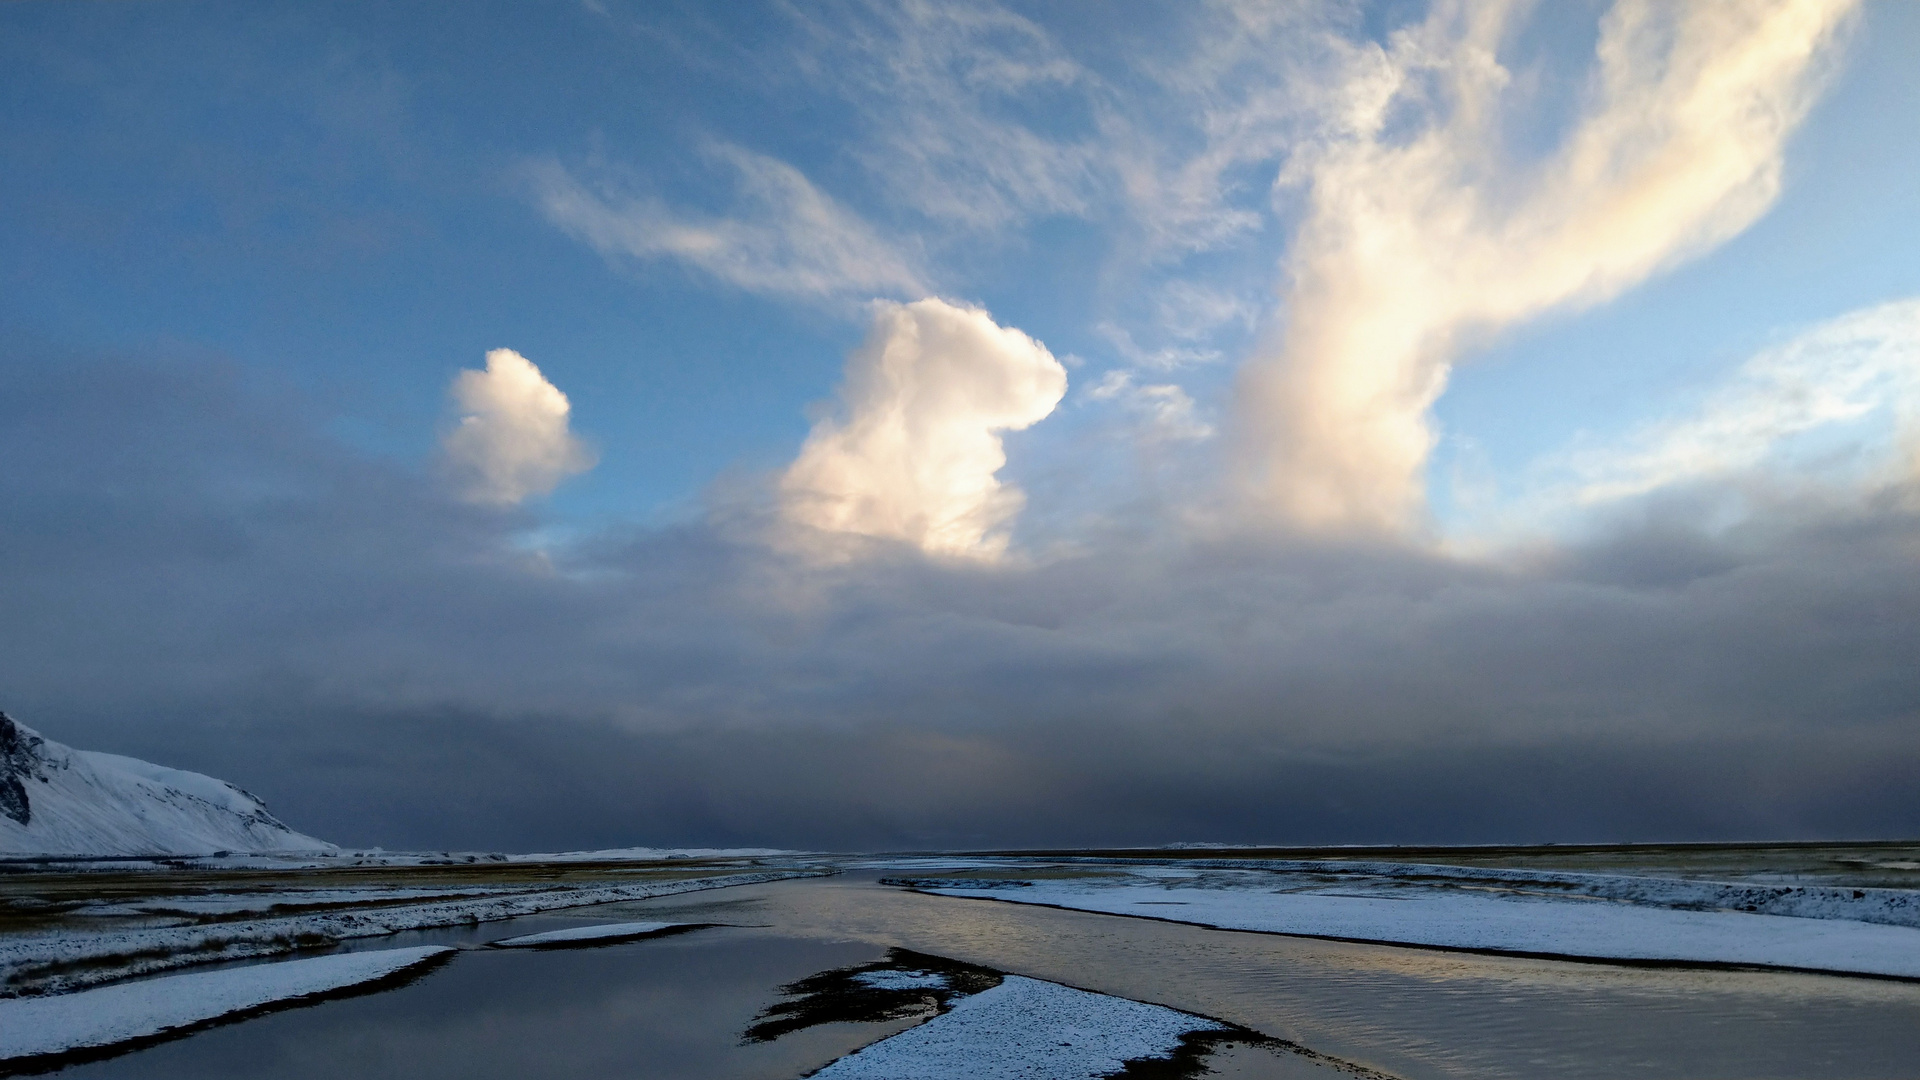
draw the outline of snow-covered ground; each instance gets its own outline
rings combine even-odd
[[[1688,910],[1642,901],[1531,895],[1521,890],[1486,892],[1384,881],[1292,886],[1266,872],[1145,868],[1123,876],[1055,880],[927,882],[927,890],[945,895],[1038,904],[1103,913],[1158,918],[1222,928],[1486,951],[1632,961],[1743,965],[1920,978],[1920,929],[1835,918],[1794,917],[1721,910]]]
[[[612,861],[650,861],[674,859],[728,859],[791,856],[799,853],[784,849],[758,848],[674,848],[631,847],[625,848],[506,855],[505,860],[513,862],[589,862]]]
[[[225,850],[220,853],[152,853],[141,856],[10,852],[0,849],[0,865],[14,871],[111,869],[122,872],[148,869],[237,870],[291,870],[359,868],[400,868],[500,864],[648,863],[686,861],[724,861],[770,859],[807,863],[844,862],[829,856],[769,849],[665,848],[627,848],[590,851],[522,854],[454,851],[391,851],[379,849],[332,849],[321,851],[257,851]]]
[[[331,851],[334,845],[294,831],[269,813],[261,800],[236,786],[207,776],[117,755],[76,750],[48,739],[0,713],[0,854],[132,855],[229,851]]]
[[[198,963],[280,955],[300,948],[403,931],[499,920],[567,908],[647,898],[812,875],[812,870],[770,870],[673,880],[648,879],[545,886],[541,889],[431,903],[356,907],[249,920],[226,920],[182,926],[150,926],[85,933],[68,928],[0,936],[0,993],[64,993],[131,975],[148,974]]]
[[[946,1013],[840,1059],[811,1075],[818,1080],[1063,1080],[1091,1079],[1111,1075],[1131,1059],[1171,1057],[1186,1033],[1222,1029],[1218,1023],[1159,1006],[1098,994],[1019,976],[1008,976],[996,987],[964,999]]]
[[[460,900],[483,896],[539,891],[541,886],[525,884],[510,884],[497,886],[365,888],[292,888],[269,891],[150,896],[137,899],[82,903],[67,910],[66,914],[91,918],[119,916],[179,917],[190,922],[209,916],[290,914],[300,910],[345,905],[371,905]]]
[[[1920,893],[1910,889],[1842,886],[1799,882],[1736,882],[1528,868],[1504,868],[1369,861],[1286,860],[1187,860],[1166,868],[1182,876],[1199,869],[1244,872],[1251,867],[1270,875],[1276,888],[1333,890],[1388,895],[1407,889],[1449,888],[1552,897],[1585,897],[1688,910],[1718,910],[1920,927]]]
[[[684,925],[671,922],[622,922],[569,928],[508,938],[488,943],[494,947],[507,948],[536,948],[599,943],[607,943],[650,935]]]
[[[430,962],[454,950],[437,946],[342,954],[163,977],[56,996],[0,1000],[0,1062],[113,1045],[200,1025],[226,1016],[380,980]]]

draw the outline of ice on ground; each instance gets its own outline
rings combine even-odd
[[[853,977],[854,981],[869,987],[886,990],[945,989],[949,982],[945,975],[936,972],[889,970],[877,970],[857,973]]]
[[[877,970],[857,973],[853,977],[854,981],[872,988],[886,990],[944,989],[949,985],[946,975],[935,972],[891,970]]]
[[[919,1026],[863,1048],[812,1074],[818,1080],[1004,1080],[1040,1078],[1068,1080],[1109,1076],[1135,1058],[1170,1058],[1187,1032],[1221,1030],[1222,1025],[1175,1010],[1017,976],[1007,976],[1000,985],[958,1002],[951,1010]]]
[[[113,1045],[155,1036],[280,1002],[289,1002],[387,978],[454,951],[449,947],[437,946],[341,954],[172,976],[114,985],[64,995],[0,1000],[0,1060],[11,1060]]]
[[[1390,896],[1274,891],[1271,877],[1246,873],[1233,888],[1217,877],[1196,888],[1191,878],[1117,884],[1039,880],[1021,889],[928,888],[938,894],[1054,906],[1100,913],[1151,917],[1223,928],[1378,942],[1594,959],[1739,965],[1920,978],[1920,930],[1902,926],[1724,911],[1679,910],[1600,900],[1543,899],[1407,889]]]
[[[672,922],[626,922],[576,927],[514,937],[488,943],[495,947],[508,948],[535,948],[559,945],[580,944],[643,936],[686,925]]]

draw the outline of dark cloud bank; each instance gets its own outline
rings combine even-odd
[[[1455,560],[1412,548],[1332,546],[1274,539],[1088,541],[1079,553],[1009,570],[940,566],[895,549],[830,569],[810,569],[758,542],[751,510],[727,510],[685,527],[598,537],[548,561],[524,541],[536,519],[452,503],[428,476],[345,448],[306,403],[206,361],[48,360],[36,353],[0,365],[0,706],[62,741],[212,772],[259,791],[295,826],[351,844],[512,849],[679,842],[894,847],[1238,841],[1285,843],[1877,837],[1920,834],[1920,520],[1911,490],[1840,506],[1779,503],[1731,532],[1697,528],[1696,499],[1649,507],[1595,540],[1494,563]]]

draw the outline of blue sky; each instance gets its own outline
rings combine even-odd
[[[463,15],[365,5],[26,5],[9,10],[7,97],[14,165],[5,177],[5,322],[15,333],[79,348],[149,347],[220,355],[326,400],[341,434],[375,451],[424,462],[447,415],[446,381],[494,347],[530,356],[575,403],[574,425],[599,447],[601,466],[560,490],[551,511],[563,517],[658,519],[682,512],[722,472],[778,469],[806,436],[808,404],[830,398],[845,354],[864,330],[856,298],[758,295],[668,258],[604,260],[544,218],[523,172],[534,161],[606,171],[625,189],[714,216],[741,210],[716,144],[787,162],[901,248],[919,248],[934,286],[1084,362],[1072,375],[1081,390],[1129,361],[1103,326],[1121,325],[1148,349],[1174,344],[1217,356],[1171,374],[1217,420],[1228,408],[1232,370],[1254,344],[1249,324],[1275,318],[1292,205],[1268,194],[1285,139],[1224,176],[1223,204],[1261,218],[1227,243],[1141,267],[1139,209],[1102,201],[1098,183],[1059,198],[964,176],[1001,202],[977,222],[933,217],[871,174],[901,116],[849,96],[870,72],[821,70],[847,57],[843,44],[817,39],[836,20],[882,34],[886,20],[856,7],[808,21],[783,7],[501,5]],[[1920,115],[1920,82],[1908,63],[1920,19],[1901,4],[1870,6],[1840,52],[1837,76],[1788,146],[1785,190],[1765,217],[1722,246],[1590,310],[1525,319],[1466,356],[1437,406],[1436,505],[1447,513],[1446,470],[1464,445],[1503,478],[1580,432],[1613,432],[1699,392],[1768,341],[1851,310],[1920,293],[1910,192]],[[1177,149],[1194,115],[1139,73],[1173,63],[1207,28],[1201,14],[1056,8],[1026,12],[1043,38],[977,42],[1084,66]],[[1511,42],[1515,70],[1538,67],[1563,99],[1576,92],[1598,7],[1540,10]],[[988,118],[1064,140],[1089,137],[1086,91],[1057,82],[1019,100],[973,99]],[[1228,292],[1248,310],[1181,340],[1149,306],[1170,281]],[[1040,430],[1020,437],[1010,476],[1043,467],[1030,456],[1111,453],[1065,446],[1115,410],[1074,399]],[[1412,21],[1418,9],[1389,5],[1353,14],[1328,6],[1299,21],[1364,39]],[[1545,114],[1523,137],[1553,139],[1551,92]],[[1245,75],[1240,85],[1283,81],[1279,70]],[[1275,69],[1313,63],[1280,54]]]
[[[1867,6],[1832,88],[1793,140],[1787,160],[1787,187],[1771,213],[1718,251],[1649,282],[1602,308],[1521,328],[1462,368],[1436,411],[1449,432],[1473,439],[1500,469],[1516,469],[1580,431],[1618,431],[1653,410],[1672,408],[1700,394],[1754,352],[1807,326],[1849,311],[1920,294],[1920,260],[1914,259],[1920,216],[1903,207],[1911,190],[1920,125],[1920,86],[1900,52],[1920,31],[1920,17],[1905,4]]]
[[[1251,737],[1280,773],[1328,755],[1378,779],[1444,741],[1453,792],[1530,746],[1569,761],[1571,738],[1649,785],[1673,739],[1752,746],[1757,724],[1796,747],[1828,719],[1780,712],[1826,687],[1857,737],[1794,809],[1678,810],[1653,830],[1887,828],[1913,805],[1845,803],[1847,763],[1915,755],[1907,544],[1920,422],[1920,10],[1906,3],[1788,0],[1728,10],[1611,4],[586,3],[12,4],[0,8],[0,345],[8,356],[13,536],[0,568],[48,622],[0,642],[15,700],[130,753],[171,744],[318,806],[325,738],[282,761],[265,748],[341,715],[421,731],[561,716],[627,749],[543,750],[557,774],[684,730],[862,731],[911,760],[932,740],[1006,790],[1041,772],[1114,793],[1147,775],[1172,808],[1207,801],[1147,764],[1192,715],[1221,725],[1199,756]],[[1013,833],[959,793],[894,819],[846,806],[815,841]],[[768,821],[829,796],[802,786],[751,813],[660,811],[698,839],[781,839]],[[1136,757],[1074,750],[1095,700],[1137,725]],[[1659,678],[1624,663],[1656,640],[1717,655]],[[1409,820],[1385,811],[1361,826],[1309,814],[1321,836],[1399,836]],[[1206,829],[1253,804],[1237,796],[1135,831]],[[366,829],[443,842],[444,818],[414,807]],[[629,838],[613,813],[526,842]],[[285,716],[225,750],[212,717]],[[1769,641],[1730,642],[1785,607],[1807,617]],[[1499,813],[1462,812],[1456,835],[1502,835]],[[1820,614],[1858,605],[1842,636],[1818,638]],[[1567,833],[1615,827],[1601,796]],[[848,755],[827,733],[792,755]],[[720,805],[718,771],[685,805]],[[1595,48],[1627,49],[1609,85]],[[1865,667],[1833,692],[1838,653]]]

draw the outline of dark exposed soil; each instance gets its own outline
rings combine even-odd
[[[1212,1072],[1209,1062],[1213,1055],[1232,1046],[1258,1047],[1278,1054],[1293,1054],[1323,1067],[1367,1080],[1399,1080],[1390,1075],[1341,1059],[1322,1054],[1290,1041],[1270,1037],[1230,1023],[1221,1029],[1189,1032],[1181,1036],[1180,1044],[1170,1056],[1132,1059],[1116,1072],[1107,1075],[1106,1080],[1195,1080]]]
[[[948,1010],[957,1000],[999,985],[1002,973],[928,954],[893,948],[885,961],[849,968],[825,971],[780,988],[789,998],[766,1009],[744,1033],[745,1042],[767,1042],[789,1033],[832,1022],[880,1022],[915,1018],[926,1019]],[[881,971],[942,975],[943,986],[920,988],[893,988],[869,985],[858,977]]]
[[[884,961],[822,972],[780,988],[789,998],[768,1008],[745,1033],[743,1042],[763,1042],[822,1024],[839,1022],[878,1023],[907,1019],[926,1020],[949,1010],[959,1000],[1001,984],[1004,973],[938,956],[893,947]],[[1210,1073],[1209,1059],[1228,1046],[1249,1046],[1298,1055],[1315,1063],[1370,1080],[1394,1080],[1385,1075],[1240,1026],[1213,1020],[1219,1027],[1185,1033],[1170,1056],[1133,1059],[1109,1076],[1109,1080],[1195,1080]],[[870,985],[859,977],[876,971],[942,975],[945,984],[937,988],[891,988]]]

